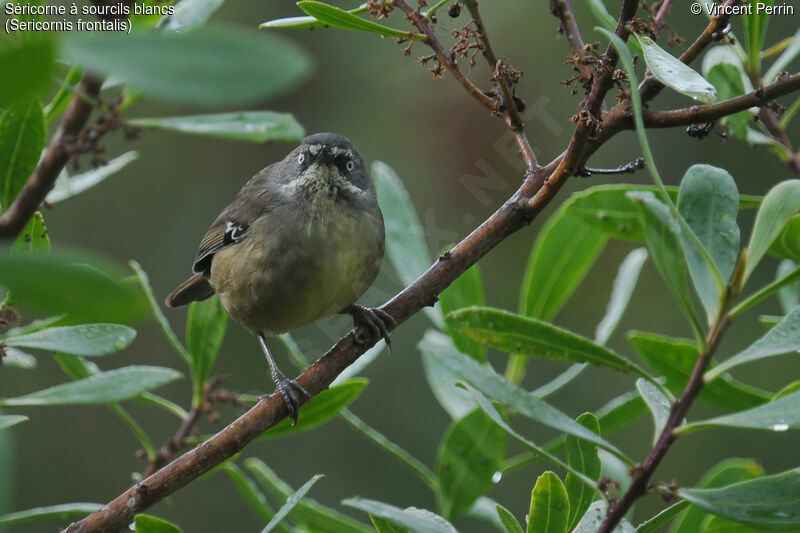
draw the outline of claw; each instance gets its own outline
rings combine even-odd
[[[355,304],[351,304],[341,312],[352,315],[356,327],[364,326],[370,329],[379,338],[385,339],[389,351],[391,351],[391,337],[388,329],[396,327],[396,322],[393,317],[381,309],[377,308],[370,308]],[[367,341],[359,331],[356,337],[356,342],[363,343]]]

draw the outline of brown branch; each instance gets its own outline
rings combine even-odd
[[[93,109],[93,102],[99,94],[101,82],[87,73],[77,85],[76,91],[58,129],[52,138],[42,159],[14,201],[0,217],[0,239],[10,240],[15,238],[22,230],[53,187],[56,179],[71,157],[69,146],[75,142],[86,125]]]
[[[551,0],[550,5],[550,10],[560,21],[560,26],[559,31],[564,34],[573,52],[581,58],[586,56],[586,46],[583,40],[578,26],[569,0]],[[592,76],[591,65],[579,62],[573,64],[578,71],[582,79],[586,80],[590,80]]]
[[[800,154],[796,152],[784,129],[780,125],[773,112],[769,109],[762,107],[759,113],[759,119],[773,138],[776,141],[782,144],[788,151],[790,155],[790,159],[786,163],[796,178],[800,178]]]

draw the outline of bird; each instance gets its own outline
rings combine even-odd
[[[385,235],[383,216],[378,204],[376,190],[364,159],[349,139],[326,131],[308,136],[282,160],[266,167],[247,182],[232,202],[221,211],[201,240],[192,268],[193,274],[168,295],[165,302],[168,307],[179,307],[217,295],[230,317],[255,334],[267,360],[276,391],[280,393],[294,422],[298,419],[299,406],[311,396],[302,386],[282,373],[270,352],[265,337],[291,331],[333,314],[350,314],[358,331],[356,341],[365,342],[362,326],[391,345],[389,330],[396,326],[395,320],[385,311],[355,303],[376,278],[384,255]]]

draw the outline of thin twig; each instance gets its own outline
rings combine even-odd
[[[759,113],[759,119],[769,132],[773,139],[783,145],[788,151],[790,158],[786,163],[796,178],[800,178],[800,154],[796,153],[794,148],[784,129],[780,125],[773,112],[769,109],[762,107]]]
[[[586,56],[586,46],[579,29],[569,0],[551,0],[550,5],[550,10],[560,21],[560,32],[564,34],[573,52],[581,58]],[[578,71],[582,79],[590,80],[592,76],[591,65],[579,62],[573,64]]]

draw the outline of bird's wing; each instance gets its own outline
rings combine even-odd
[[[203,237],[193,267],[193,271],[198,273],[202,272],[209,274],[213,255],[222,249],[240,242],[248,238],[249,231],[254,221],[272,209],[265,187],[271,166],[250,180],[242,189],[235,200],[222,211]]]

